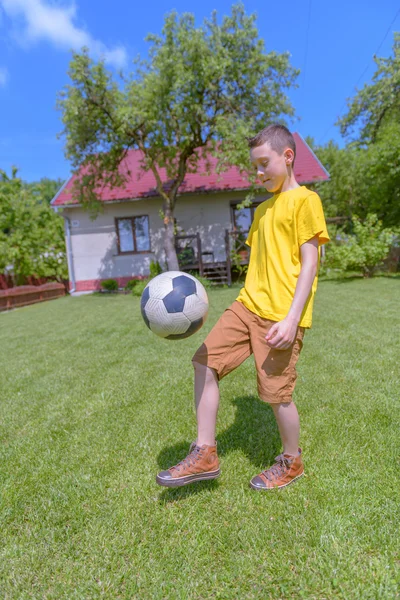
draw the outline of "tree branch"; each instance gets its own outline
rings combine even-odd
[[[139,141],[138,145],[143,154],[149,163],[150,168],[155,176],[157,186],[157,190],[166,203],[170,205],[170,200],[168,195],[164,192],[162,181],[153,159],[148,153],[143,143]]]

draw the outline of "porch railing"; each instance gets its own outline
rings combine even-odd
[[[231,231],[226,228],[224,236],[225,261],[219,261],[205,262],[203,256],[210,255],[214,258],[214,252],[203,252],[201,238],[199,233],[188,235],[181,235],[175,236],[175,246],[180,267],[186,270],[194,269],[199,271],[199,276],[204,276],[205,266],[226,264],[227,283],[230,286],[232,282],[232,267],[245,267],[249,261],[249,250],[245,243],[249,231]]]

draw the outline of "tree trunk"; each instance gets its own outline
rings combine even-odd
[[[169,271],[179,271],[179,265],[175,247],[174,222],[174,217],[172,208],[170,202],[165,201],[163,209],[164,215],[164,248],[166,255],[167,265]]]

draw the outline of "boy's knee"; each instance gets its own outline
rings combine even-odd
[[[207,365],[204,364],[197,361],[196,358],[193,358],[192,361],[193,368],[197,371],[198,370],[200,371],[208,369]]]
[[[206,376],[211,377],[218,379],[217,372],[215,369],[204,364],[199,362],[194,358],[193,360],[192,358],[192,364],[195,371],[196,372],[200,374],[201,373],[205,374]]]

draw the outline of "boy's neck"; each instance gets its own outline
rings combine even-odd
[[[291,176],[286,179],[285,180],[282,185],[281,189],[274,193],[277,194],[291,190],[300,187],[300,186],[296,180],[294,175],[292,172]]]

